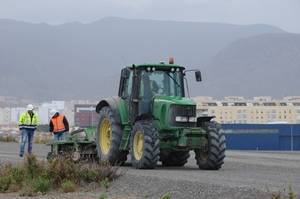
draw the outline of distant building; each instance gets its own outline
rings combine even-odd
[[[74,126],[74,104],[71,102],[66,102],[65,105],[63,113],[67,118],[70,126]]]
[[[246,99],[243,97],[226,97],[222,100],[217,100],[210,97],[195,97],[194,99],[197,103],[197,115],[212,115],[216,117],[216,121],[223,123],[232,123],[249,124],[254,123],[258,124],[277,123],[300,123],[300,97],[296,96],[286,97],[282,99],[273,99],[267,96],[259,97],[255,97],[252,99]]]
[[[75,126],[84,127],[96,126],[98,122],[99,117],[97,113],[95,111],[96,105],[94,104],[78,104],[74,105],[74,116]]]
[[[89,122],[86,124],[92,124],[97,123],[97,115],[95,112],[95,106],[96,102],[87,100],[81,100],[63,101],[59,101],[55,101],[45,102],[41,104],[34,104],[35,110],[39,115],[40,120],[40,124],[45,125],[49,123],[50,117],[50,110],[55,109],[66,116],[68,120],[71,127],[74,126],[75,120],[74,122],[75,116],[74,117],[75,110],[75,104],[79,104],[77,112],[79,111],[81,116],[79,116],[83,122]],[[10,125],[15,126],[18,124],[18,120],[22,112],[26,111],[26,106],[28,103],[24,103],[20,107],[16,107],[12,105],[4,107],[0,107],[0,126],[8,126]],[[9,99],[6,97],[0,97],[0,102]],[[89,109],[91,109],[88,115],[85,111]],[[90,122],[88,119],[89,117],[93,119]],[[86,108],[92,106],[94,108]],[[94,115],[90,115],[91,112]],[[78,118],[78,113],[77,116]]]
[[[72,100],[70,101],[66,101],[65,103],[64,114],[67,116],[70,126],[78,126],[78,121],[76,125],[75,122],[75,112],[79,110],[80,112],[80,109],[75,110],[75,107],[81,107],[79,106],[86,107],[90,107],[92,105],[94,108],[96,103],[97,105],[97,102],[96,101],[86,100]],[[93,113],[97,115],[95,112],[95,108],[92,110],[91,110]],[[93,120],[95,120],[94,118]]]
[[[11,117],[11,112],[10,108],[0,108],[0,125],[10,125]]]
[[[60,112],[63,112],[65,107],[65,101],[52,101],[49,103],[43,103],[39,106],[38,107],[38,112],[40,120],[40,124],[49,124],[50,116],[50,110],[53,109],[54,109]]]
[[[14,107],[10,109],[11,114],[10,118],[10,122],[13,126],[14,125],[18,124],[19,119],[21,114],[22,114],[22,112],[26,111],[26,108],[22,107]]]

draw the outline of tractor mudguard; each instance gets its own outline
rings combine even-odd
[[[122,124],[121,121],[120,115],[118,107],[120,100],[120,98],[107,98],[102,100],[97,104],[95,112],[96,111],[98,114],[102,108],[106,106],[110,107],[112,110],[116,118],[115,118],[118,123],[118,124]]]
[[[134,121],[134,123],[141,120],[152,120],[153,118],[153,116],[151,114],[147,113],[143,114],[142,114],[136,117]]]
[[[205,122],[209,122],[210,121],[214,118],[216,117],[214,116],[199,116],[201,117],[197,117],[197,125],[198,127],[203,126],[204,121]]]

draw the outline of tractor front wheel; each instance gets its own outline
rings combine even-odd
[[[100,162],[101,161],[107,161],[111,163],[112,164],[116,164],[120,165],[124,163],[126,160],[124,153],[124,152],[119,150],[122,134],[121,128],[115,118],[116,117],[110,107],[104,107],[100,110],[99,115],[100,116],[96,136],[96,140],[97,150]]]
[[[132,166],[136,168],[137,169],[151,169],[155,168],[157,163],[159,159],[159,155],[160,151],[159,148],[159,144],[158,133],[151,120],[145,120],[141,121],[137,121],[133,127],[131,137],[131,158]]]
[[[221,168],[224,163],[226,145],[225,140],[225,136],[223,131],[218,123],[214,122],[207,122],[207,123],[204,127],[208,135],[207,136],[207,146],[208,146],[206,150],[201,150],[199,149],[195,150],[195,157],[198,165],[200,169],[211,170],[217,170]]]

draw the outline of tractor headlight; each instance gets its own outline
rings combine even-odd
[[[188,122],[188,118],[183,116],[176,116],[175,119],[176,122]]]
[[[196,105],[182,105],[172,104],[170,110],[170,121],[171,125],[183,127],[195,127],[196,125],[197,118],[196,115]]]
[[[196,117],[189,117],[189,122],[197,122],[197,121]]]

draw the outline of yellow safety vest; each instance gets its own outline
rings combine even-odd
[[[38,126],[39,120],[38,115],[35,113],[34,112],[32,118],[28,112],[27,110],[26,112],[24,112],[20,115],[19,122],[19,127],[22,128],[32,129],[36,129],[37,124]]]

